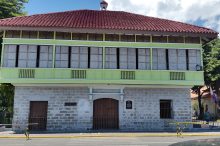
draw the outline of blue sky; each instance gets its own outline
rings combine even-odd
[[[29,3],[25,5],[25,10],[28,14],[29,15],[42,13],[55,12],[68,10],[83,9],[99,9],[99,4],[100,0],[29,0]]]

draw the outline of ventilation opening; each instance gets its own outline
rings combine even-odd
[[[75,79],[86,79],[86,70],[72,70],[72,78]]]
[[[35,78],[35,70],[33,69],[19,69],[19,78]]]
[[[121,71],[121,79],[135,80],[135,71]]]
[[[170,72],[170,80],[185,80],[185,73],[183,72]]]

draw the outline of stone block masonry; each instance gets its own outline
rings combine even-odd
[[[52,130],[61,131],[84,131],[92,127],[92,111],[88,95],[88,88],[78,87],[80,88],[72,88],[52,87],[54,88],[46,87],[16,87],[15,90],[14,109],[14,113],[13,124],[16,124],[13,127],[14,130],[23,130],[28,122],[30,106],[30,101],[48,101],[47,125],[47,130],[52,131]],[[78,106],[65,106],[65,102],[76,102]]]
[[[191,105],[190,94],[189,89],[180,88],[178,89],[155,89],[133,88],[125,88],[124,93],[125,91],[124,100],[125,101],[129,100],[133,101],[133,109],[129,110],[125,110],[125,102],[124,104],[124,108],[120,118],[121,120],[120,124],[120,128],[124,130],[146,130],[148,131],[169,130],[177,128],[173,125],[169,124],[169,122],[176,121],[191,121]],[[160,116],[160,100],[171,100],[172,102],[173,118],[171,119],[161,119]]]
[[[103,98],[113,98],[119,100],[119,130],[128,131],[157,131],[170,130],[176,127],[167,123],[175,120],[178,121],[191,121],[191,105],[190,94],[189,89],[185,88],[177,88],[173,89],[169,88],[134,88],[128,87],[124,88],[123,100],[120,95],[112,95],[100,94],[94,95],[92,100],[89,96],[89,87],[26,87],[16,86],[15,89],[13,129],[17,131],[24,130],[28,122],[30,107],[30,101],[48,101],[47,126],[47,131],[87,131],[92,129],[93,125],[93,100]],[[160,100],[172,100],[173,119],[160,119]],[[132,109],[126,109],[126,101],[132,101]],[[64,106],[68,102],[72,102],[76,103],[76,106]],[[100,86],[97,86],[96,89],[100,89]]]

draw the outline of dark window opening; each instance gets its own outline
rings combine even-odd
[[[77,106],[77,103],[75,102],[67,102],[63,105],[66,106]]]
[[[91,53],[91,49],[92,48],[88,47],[88,68],[90,68],[90,60],[91,56],[90,58]]]
[[[189,70],[189,50],[186,50],[186,69]]]
[[[117,62],[117,69],[120,69],[120,49],[118,47],[116,51],[118,52],[116,52]]]
[[[135,35],[121,35],[121,41],[124,42],[135,42]]]
[[[119,41],[119,35],[115,34],[106,34],[105,37],[105,41]]]
[[[166,49],[166,69],[169,70],[169,51],[170,50]]]
[[[103,35],[101,34],[89,34],[89,40],[94,41],[103,41]]]
[[[169,36],[168,41],[169,39],[169,43],[184,43],[184,37],[176,36]]]
[[[72,49],[69,45],[68,52],[68,68],[71,68],[71,59]]]
[[[126,109],[132,109],[132,101],[126,101]]]
[[[139,60],[138,56],[139,52],[138,54],[138,48],[136,48],[136,69],[140,68],[139,67],[139,65],[138,60]]]
[[[53,39],[54,37],[54,32],[53,32],[41,31],[43,32],[39,32],[39,38],[42,39]]]
[[[72,36],[72,40],[87,40],[87,34],[85,33],[73,33]]]
[[[199,44],[200,44],[200,37],[186,37],[185,39],[185,43]]]
[[[136,42],[150,42],[150,36],[141,35],[137,35],[136,38]]]
[[[22,38],[37,38],[37,31],[22,31]]]
[[[9,30],[7,31],[6,32],[5,37],[8,38],[20,38],[20,31],[14,30]]]
[[[170,100],[160,100],[160,118],[163,119],[171,119],[172,117],[172,104],[171,106],[172,101]]]
[[[20,46],[18,44],[16,47],[16,56],[15,67],[18,67],[19,55],[19,50]]]
[[[36,67],[39,68],[40,58],[40,46],[38,44],[37,49],[37,54],[36,63]]]
[[[153,36],[152,38],[152,42],[163,43],[167,43],[167,36]]]
[[[56,32],[56,39],[67,40],[71,40],[71,33],[65,32]]]

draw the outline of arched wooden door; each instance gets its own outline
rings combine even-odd
[[[93,129],[97,130],[104,129],[118,129],[119,127],[119,115],[118,100],[106,98],[104,98],[102,99],[94,100],[93,107]]]

